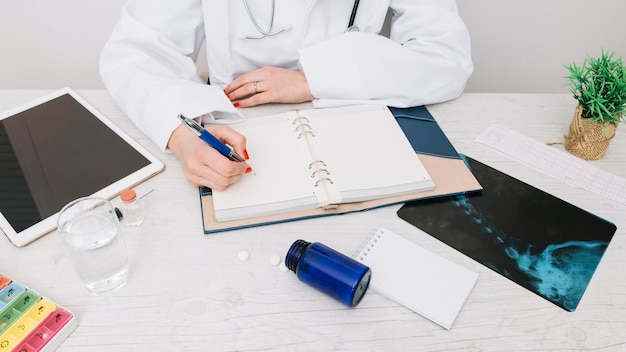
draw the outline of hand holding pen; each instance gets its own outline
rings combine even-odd
[[[183,167],[186,177],[192,184],[206,186],[218,191],[224,190],[239,179],[243,173],[248,173],[253,170],[244,162],[249,158],[245,149],[245,137],[227,126],[214,126],[210,133],[193,120],[179,114],[178,118],[182,121],[182,125],[172,133],[168,146],[178,157]],[[186,130],[190,131],[199,138],[189,138],[189,134]],[[234,146],[241,153],[237,153],[230,145]],[[207,144],[211,147],[206,149]]]
[[[185,125],[201,139],[203,140],[212,147],[228,158],[233,161],[241,162],[245,162],[244,158],[240,156],[229,146],[225,144],[205,129],[192,119],[190,119],[179,113],[178,117]]]

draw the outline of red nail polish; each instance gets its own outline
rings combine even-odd
[[[240,103],[238,102],[234,102],[236,103],[233,103],[234,108],[235,107],[239,107]]]
[[[250,167],[248,167],[245,172],[246,174],[251,172],[252,170],[252,168]]]
[[[249,160],[249,155],[246,149],[244,149],[243,154],[243,156],[245,160]]]

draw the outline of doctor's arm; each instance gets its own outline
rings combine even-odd
[[[468,31],[457,13],[456,3],[452,0],[395,0],[390,2],[394,17],[389,38],[378,35],[383,22],[363,24],[362,32],[352,32],[340,34],[326,41],[300,50],[300,63],[303,71],[290,71],[273,67],[266,67],[243,74],[226,87],[225,92],[238,108],[274,102],[285,103],[295,103],[313,100],[315,107],[377,102],[392,106],[405,107],[435,103],[453,99],[461,94],[473,69]]]
[[[469,32],[458,14],[455,2],[446,0],[391,0],[390,5],[394,16],[391,24],[390,39],[375,33],[381,28],[372,28],[368,31],[346,33],[314,46],[302,49],[300,53],[300,63],[306,76],[316,107],[337,105],[343,102],[360,100],[377,101],[391,106],[404,107],[436,103],[454,99],[462,93],[466,82],[473,70]]]
[[[181,113],[187,116],[199,116],[214,111],[239,114],[220,88],[208,85],[197,77],[194,60],[200,48],[203,22],[200,0],[177,0],[175,4],[168,0],[131,0],[124,6],[121,17],[104,47],[100,59],[100,70],[103,81],[112,97],[129,118],[162,150],[172,150],[178,157],[190,183],[222,189],[237,180],[246,170],[245,164],[231,162],[189,132],[184,130],[176,116]],[[245,148],[245,138],[242,145],[242,136],[233,134],[233,130],[224,128],[214,131],[219,138],[240,149]]]

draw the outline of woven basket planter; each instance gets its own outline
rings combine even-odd
[[[611,140],[615,135],[617,127],[617,123],[611,122],[604,122],[604,128],[601,122],[593,121],[581,117],[584,108],[579,104],[576,108],[572,121],[569,128],[569,132],[565,137],[565,149],[577,157],[587,160],[598,160],[602,158],[608,149]]]

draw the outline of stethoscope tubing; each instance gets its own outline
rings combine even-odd
[[[275,31],[272,31],[273,26],[274,22],[275,0],[272,0],[272,7],[270,15],[270,19],[269,28],[266,30],[262,29],[258,24],[249,7],[247,0],[242,0],[245,8],[250,19],[256,29],[260,35],[256,36],[250,36],[246,35],[242,37],[245,39],[261,39],[268,36],[273,36],[278,34],[286,30],[289,26],[281,28]],[[360,0],[355,0],[351,13],[346,31],[346,32],[353,31],[359,31],[358,27],[354,25],[354,23],[358,8]]]
[[[348,25],[348,29],[352,28],[354,25],[354,23],[360,0],[355,0],[351,14]],[[358,27],[357,28],[358,30]]]

